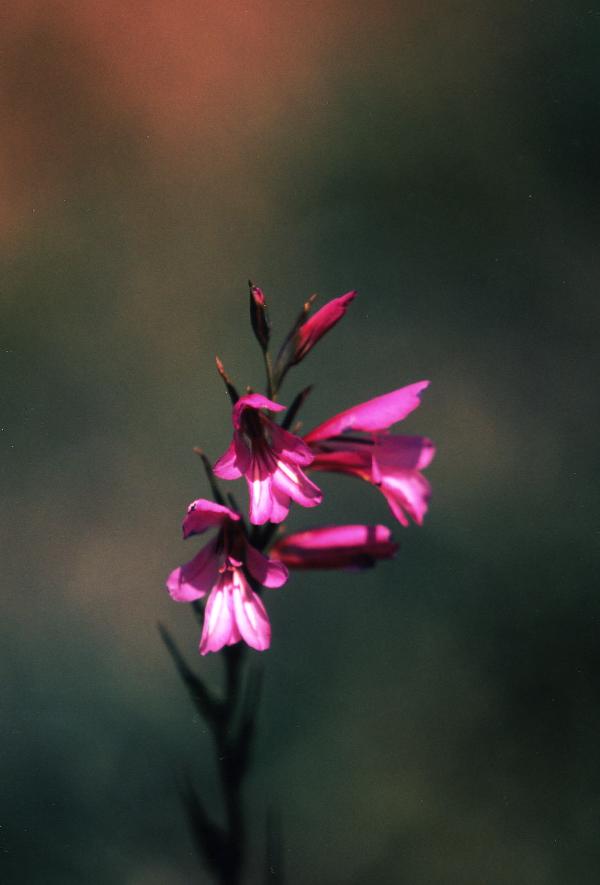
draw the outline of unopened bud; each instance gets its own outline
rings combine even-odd
[[[270,331],[271,327],[264,294],[262,290],[249,281],[250,295],[250,315],[252,327],[256,338],[260,345],[263,351],[267,351],[270,337]]]
[[[327,303],[313,315],[308,316],[317,295],[312,295],[304,305],[303,309],[283,344],[278,355],[275,374],[279,382],[283,379],[289,368],[301,362],[318,341],[344,316],[348,306],[356,296],[357,292],[351,291]]]
[[[357,295],[356,291],[352,291],[330,301],[314,314],[306,319],[298,329],[294,339],[295,349],[291,361],[292,366],[299,363],[322,337],[339,322],[346,312],[347,308]]]

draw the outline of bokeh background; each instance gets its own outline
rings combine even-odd
[[[289,379],[282,400],[316,377],[317,385],[304,413],[307,427],[356,402],[425,377],[433,384],[404,430],[432,436],[440,453],[428,472],[435,491],[425,528],[396,529],[403,547],[397,560],[364,574],[301,573],[267,598],[275,639],[267,655],[259,743],[248,799],[253,831],[250,882],[262,881],[267,809],[281,814],[286,882],[362,885],[592,885],[600,877],[600,602],[598,598],[597,425],[599,229],[598,147],[600,6],[587,1],[440,3],[332,0],[320,3],[18,0],[0,12],[0,177],[3,543],[0,879],[12,885],[176,885],[209,880],[198,864],[179,802],[176,783],[190,771],[209,806],[217,802],[209,736],[191,706],[156,633],[157,620],[166,623],[212,686],[219,684],[219,661],[197,657],[198,630],[189,608],[169,602],[164,576],[196,549],[180,541],[180,521],[189,500],[208,492],[193,445],[218,457],[230,438],[229,405],[213,365],[217,352],[240,385],[262,383],[261,362],[247,322],[247,277],[264,287],[279,336],[313,290],[325,300],[355,287],[361,293],[345,319]],[[323,474],[322,521],[393,521],[376,489]],[[318,515],[295,510],[289,526],[309,527]]]

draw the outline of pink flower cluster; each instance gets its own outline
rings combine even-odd
[[[419,406],[421,395],[430,382],[422,381],[400,388],[338,413],[301,437],[277,423],[275,416],[287,409],[274,398],[288,370],[302,360],[314,346],[343,316],[356,295],[354,291],[332,300],[310,318],[311,298],[284,342],[273,367],[268,353],[270,327],[263,290],[250,284],[251,323],[265,356],[269,396],[251,392],[240,397],[218,362],[233,402],[233,437],[230,445],[213,467],[214,476],[224,480],[246,479],[249,497],[250,535],[240,514],[221,503],[200,498],[189,505],[183,524],[184,539],[214,527],[218,532],[190,562],[172,571],[166,583],[173,600],[192,603],[206,596],[200,650],[203,655],[241,641],[262,652],[270,646],[271,630],[268,616],[260,595],[261,589],[280,587],[288,580],[288,569],[364,568],[394,555],[397,550],[389,529],[382,525],[345,525],[320,527],[278,537],[267,556],[263,551],[273,539],[272,527],[287,518],[292,502],[309,509],[320,505],[324,495],[318,486],[306,475],[307,471],[327,471],[352,475],[380,489],[397,521],[407,527],[410,518],[420,526],[428,508],[431,487],[421,471],[431,463],[436,449],[427,437],[395,435],[389,430]]]

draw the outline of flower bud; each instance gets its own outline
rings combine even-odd
[[[398,550],[398,546],[391,538],[391,534],[388,528],[382,525],[340,525],[321,527],[285,536],[276,541],[270,552],[271,557],[279,560],[292,569],[359,569],[373,567],[376,561],[393,557]]]
[[[271,327],[267,309],[265,297],[263,291],[259,287],[255,286],[249,280],[250,296],[250,315],[252,327],[256,338],[260,345],[263,351],[267,351],[270,337],[270,331]]]
[[[291,362],[292,366],[299,363],[325,334],[338,323],[345,314],[348,306],[357,295],[356,291],[352,291],[330,301],[302,324],[298,330],[295,340],[295,351]]]
[[[330,301],[326,304],[312,316],[308,315],[316,296],[311,296],[305,304],[301,313],[284,342],[278,355],[276,367],[276,376],[280,381],[291,367],[301,362],[318,341],[343,317],[349,304],[357,295],[356,291],[351,291]]]

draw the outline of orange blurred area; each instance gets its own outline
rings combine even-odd
[[[169,175],[181,175],[181,164],[192,164],[196,176],[233,178],[233,186],[249,173],[255,154],[269,149],[270,142],[292,107],[303,115],[303,127],[292,136],[300,141],[317,137],[318,110],[326,115],[335,81],[345,70],[364,66],[366,44],[387,38],[380,32],[391,10],[383,3],[376,18],[372,8],[341,2],[309,5],[299,4],[228,2],[122,3],[113,1],[80,3],[23,1],[2,10],[3,75],[0,85],[0,109],[4,121],[0,157],[0,184],[3,196],[0,212],[0,233],[8,243],[26,232],[31,214],[45,213],[53,202],[66,199],[83,166],[95,184],[108,186],[126,173],[129,163],[170,168]]]

